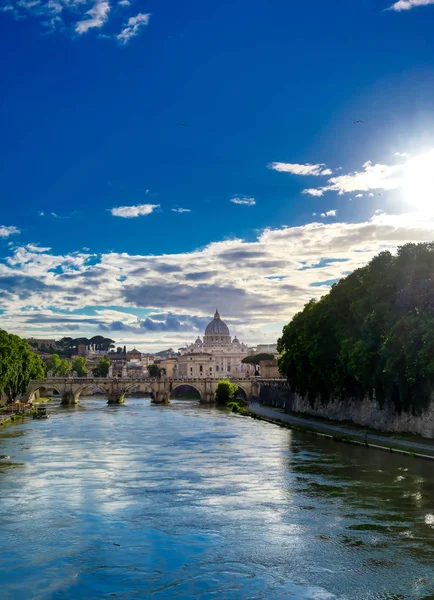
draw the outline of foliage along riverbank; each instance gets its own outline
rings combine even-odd
[[[31,379],[43,379],[45,374],[44,364],[41,358],[36,354],[32,352],[27,341],[17,336],[0,329],[0,398],[4,393],[8,402],[12,402],[19,396],[25,393]]]
[[[434,243],[424,244],[408,244],[399,248],[396,257],[389,252],[382,252],[369,263],[332,286],[332,290],[318,301],[312,300],[284,327],[283,334],[278,343],[280,372],[287,377],[293,391],[313,403],[318,400],[325,404],[337,399],[344,403],[350,399],[375,398],[381,408],[386,401],[399,413],[406,411],[419,414],[430,404],[434,382]]]

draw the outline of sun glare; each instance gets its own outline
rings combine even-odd
[[[434,149],[430,151],[410,159],[405,166],[405,175],[403,188],[405,201],[420,211],[429,212],[434,211]]]

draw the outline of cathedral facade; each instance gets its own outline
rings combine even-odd
[[[252,370],[251,365],[243,364],[242,360],[252,353],[246,344],[240,342],[236,336],[232,339],[227,325],[220,317],[217,309],[213,320],[207,325],[203,338],[198,337],[196,341],[181,350],[181,355],[177,361],[177,375],[187,377],[224,377],[249,375]]]

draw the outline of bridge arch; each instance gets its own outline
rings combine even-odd
[[[39,393],[39,397],[46,397],[47,392],[49,389],[57,392],[60,397],[62,394],[60,390],[60,386],[58,387],[42,382],[40,384],[36,384],[31,386],[27,394],[28,398],[27,398],[29,402],[33,402],[37,401],[38,397],[38,391]]]
[[[90,389],[95,390],[93,389],[98,389],[107,399],[108,397],[108,391],[101,385],[93,383],[88,383],[90,384],[85,384],[79,387],[73,392],[74,396],[74,399],[75,403],[78,403],[80,397],[86,390]]]
[[[203,390],[202,390],[195,384],[191,382],[187,381],[180,381],[179,383],[175,383],[170,386],[169,399],[172,397],[176,389],[180,387],[189,387],[196,391],[199,395],[200,400],[203,400]]]
[[[246,400],[249,396],[245,388],[241,385],[237,383],[238,384],[236,384],[238,388],[237,397],[241,397],[244,400]]]

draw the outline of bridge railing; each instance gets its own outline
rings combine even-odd
[[[164,376],[160,378],[140,377],[77,377],[51,376],[39,381],[46,382],[64,382],[85,383],[91,384],[97,382],[103,383],[109,381],[115,381],[134,382],[138,383],[143,382],[173,382],[204,381],[210,381],[214,382],[223,379],[231,381],[261,381],[261,379],[257,377],[245,377],[241,376],[225,377],[170,377]],[[273,381],[271,380],[263,380],[266,381]]]

